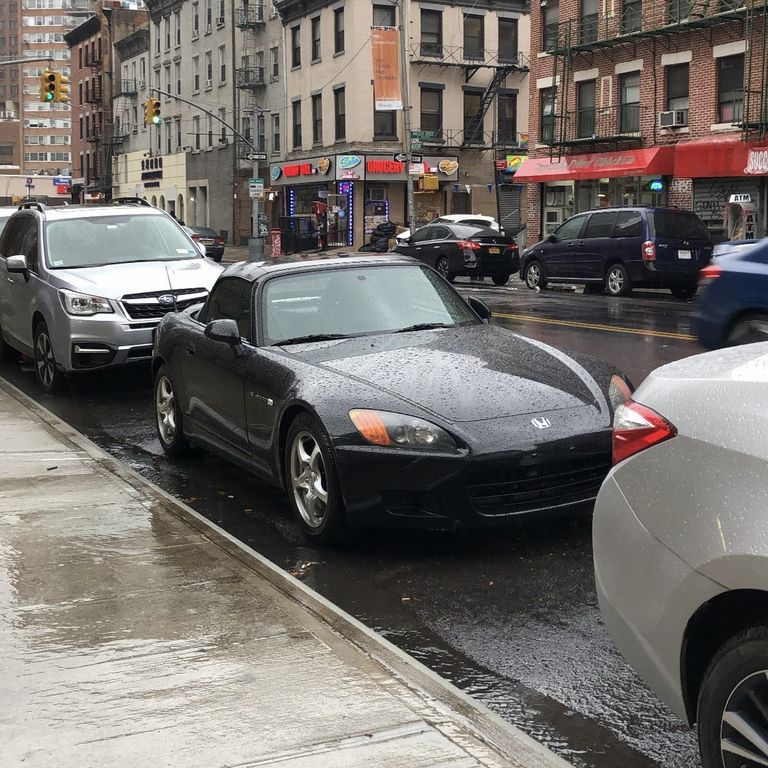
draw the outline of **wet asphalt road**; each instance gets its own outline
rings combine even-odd
[[[589,518],[523,523],[505,534],[440,535],[393,532],[359,537],[352,548],[327,552],[306,544],[290,517],[282,495],[203,451],[173,464],[163,456],[153,428],[151,386],[147,367],[78,378],[60,398],[41,397],[29,366],[4,364],[0,374],[119,458],[235,535],[560,754],[580,768],[696,768],[699,764],[694,736],[643,685],[613,647],[600,620],[593,580]],[[514,279],[507,288],[492,288],[457,280],[459,292],[480,295],[497,314],[495,322],[560,347],[601,356],[624,370],[636,385],[656,366],[701,351],[690,337],[690,305],[661,293],[641,293],[623,300],[553,289],[533,294]]]

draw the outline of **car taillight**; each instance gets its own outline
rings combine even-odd
[[[224,245],[224,239],[222,238],[216,238],[215,240],[215,244],[218,245]]]
[[[677,429],[663,417],[651,409],[633,401],[629,400],[617,408],[615,412],[612,437],[612,457],[614,465],[652,446],[660,443],[677,435]]]
[[[655,244],[651,241],[645,241],[642,246],[642,261],[656,261],[656,249]]]
[[[192,234],[191,237],[194,241],[198,241],[200,240],[200,236],[196,234]]]
[[[471,241],[460,240],[456,242],[457,248],[468,250],[478,250],[481,248],[481,244],[477,242]]]
[[[722,267],[715,265],[710,265],[699,271],[699,286],[704,287],[712,282],[722,274]]]
[[[506,249],[507,251],[518,252],[519,248],[518,244],[516,243],[509,243],[511,244],[507,244]]]

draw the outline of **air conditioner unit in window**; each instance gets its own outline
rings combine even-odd
[[[223,16],[218,18],[217,17],[216,22],[217,26],[223,26],[225,23],[225,19]]]
[[[658,116],[658,124],[660,128],[673,128],[684,127],[688,125],[688,110],[675,110],[660,112]]]
[[[208,89],[212,88],[212,80],[206,80],[205,83],[205,88]]]

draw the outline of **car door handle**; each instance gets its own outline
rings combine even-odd
[[[187,354],[191,356],[195,355],[195,346],[192,344],[187,344],[186,349]]]

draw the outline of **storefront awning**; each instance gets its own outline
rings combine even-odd
[[[563,156],[558,160],[551,160],[547,157],[529,158],[524,160],[514,177],[515,183],[594,179],[607,177],[672,175],[674,164],[673,146],[634,149],[612,152]]]
[[[725,136],[714,136],[678,143],[675,148],[675,175],[684,178],[714,178],[739,177],[768,174],[768,146],[759,146],[742,141],[739,136],[731,135]]]

